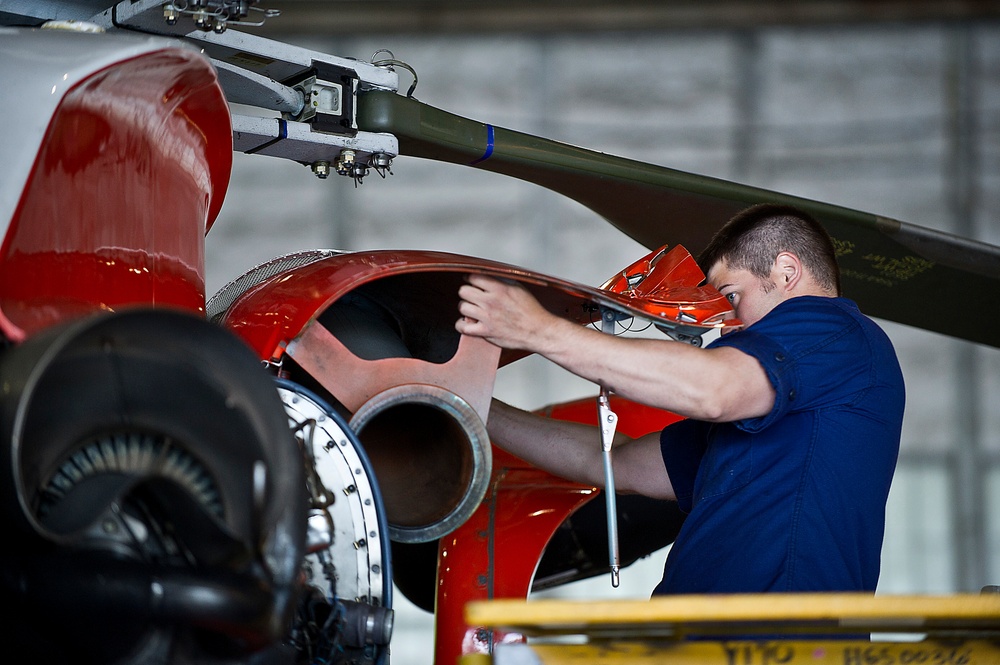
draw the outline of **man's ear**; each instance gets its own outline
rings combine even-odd
[[[803,275],[803,268],[800,259],[794,254],[790,252],[782,252],[777,255],[774,263],[775,277],[775,282],[784,292],[789,292],[795,289]]]

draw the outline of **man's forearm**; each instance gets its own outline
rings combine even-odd
[[[548,418],[527,412],[494,399],[490,412],[488,429],[493,443],[529,463],[553,474],[580,483],[599,487],[603,485],[603,472],[599,433],[596,427]]]

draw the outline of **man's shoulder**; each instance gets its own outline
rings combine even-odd
[[[821,313],[827,315],[839,315],[850,318],[866,318],[860,311],[856,303],[852,300],[842,297],[807,295],[802,295],[785,300],[772,309],[764,318],[774,315],[779,316],[807,313]]]
[[[777,336],[782,343],[801,352],[810,352],[823,347],[841,348],[856,357],[866,356],[888,358],[895,358],[895,352],[890,338],[878,323],[862,313],[854,301],[841,297],[826,297],[804,296],[784,301],[772,311],[775,316],[760,332]]]
[[[889,339],[878,325],[862,313],[852,300],[840,297],[808,296],[799,296],[782,302],[757,322],[743,331],[747,338],[766,338],[783,348],[793,357],[813,351],[838,341],[856,349],[861,345],[891,346]],[[744,343],[754,344],[751,339],[739,340],[739,333],[733,333],[738,336],[731,339],[721,338],[726,345],[740,346]]]
[[[763,333],[789,334],[794,336],[806,333],[843,332],[856,328],[865,335],[880,329],[878,325],[863,313],[854,301],[843,297],[799,296],[782,302],[761,319],[754,328]]]

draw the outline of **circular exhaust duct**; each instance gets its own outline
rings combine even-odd
[[[370,460],[383,495],[390,538],[396,542],[415,543],[433,541],[449,533],[467,520],[478,507],[486,493],[491,473],[492,460],[486,427],[477,413],[466,401],[451,391],[430,384],[404,384],[387,389],[368,400],[354,414],[349,423],[361,441]]]

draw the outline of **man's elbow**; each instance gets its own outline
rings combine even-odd
[[[772,389],[763,393],[755,393],[751,391],[718,391],[714,394],[706,395],[701,406],[703,414],[696,419],[714,423],[735,421],[765,416],[772,410],[774,402],[774,393]]]
[[[696,420],[700,420],[708,422],[723,422],[727,421],[730,412],[722,402],[722,401],[713,396],[704,400],[699,404],[700,412],[697,416],[694,416]]]
[[[720,390],[719,385],[699,387],[695,390],[691,390],[687,395],[689,405],[684,415],[697,420],[712,422],[719,422],[724,420],[728,410],[728,400],[724,394],[725,390]]]
[[[717,423],[724,422],[728,413],[718,402],[713,401],[702,405],[701,411],[701,415],[696,418],[696,420],[703,420],[710,423]]]

